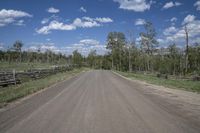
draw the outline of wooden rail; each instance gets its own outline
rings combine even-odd
[[[57,73],[69,71],[73,69],[73,67],[71,66],[63,66],[61,67],[55,67],[51,69],[34,69],[28,70],[24,72],[16,72],[15,70],[11,71],[0,71],[0,86],[5,87],[9,85],[11,85],[20,84],[20,83],[28,81],[33,80],[44,78],[46,77]]]

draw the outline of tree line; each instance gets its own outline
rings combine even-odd
[[[189,46],[189,32],[185,24],[185,44],[179,47],[174,43],[165,48],[159,47],[159,43],[156,38],[157,34],[156,31],[151,22],[146,22],[144,25],[144,31],[139,34],[141,39],[137,45],[133,35],[133,31],[128,31],[128,38],[123,32],[110,32],[107,36],[106,47],[109,51],[104,55],[98,55],[96,50],[91,50],[87,57],[83,56],[78,50],[73,51],[72,55],[67,56],[63,54],[59,53],[55,53],[49,50],[42,52],[38,49],[38,50],[34,52],[28,51],[22,51],[23,43],[20,41],[16,41],[13,45],[13,47],[5,51],[0,51],[0,60],[3,62],[18,62],[16,63],[25,62],[35,62],[56,64],[60,63],[71,64],[77,67],[90,67],[96,69],[113,69],[121,71],[142,71],[155,73],[156,72],[163,74],[178,75],[184,75],[189,74],[196,75],[200,75],[200,43],[190,44]]]
[[[107,37],[107,47],[110,51],[106,55],[102,56],[97,56],[95,51],[91,51],[88,57],[88,60],[90,67],[97,68],[109,69],[113,69],[121,71],[142,71],[155,73],[156,72],[163,74],[178,75],[184,75],[189,74],[196,75],[200,75],[200,43],[197,43],[189,45],[189,33],[186,24],[185,27],[185,43],[182,47],[178,47],[175,43],[171,44],[166,48],[159,47],[159,43],[156,38],[157,33],[151,22],[146,22],[144,25],[145,32],[142,32],[139,34],[141,39],[139,43],[140,44],[136,44],[132,31],[128,33],[128,37],[126,37],[124,33],[120,32],[110,32]]]
[[[62,64],[66,63],[68,61],[68,57],[67,57],[63,54],[59,53],[57,54],[53,52],[50,50],[46,50],[45,52],[41,52],[41,50],[39,49],[36,51],[22,51],[22,49],[23,45],[24,45],[22,41],[16,41],[11,48],[8,49],[4,51],[2,50],[0,50],[0,60],[1,62],[18,63],[41,63],[58,64],[56,63]]]

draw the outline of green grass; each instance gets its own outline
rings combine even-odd
[[[159,85],[175,89],[181,89],[194,92],[198,92],[199,94],[200,90],[200,82],[198,81],[185,80],[177,79],[169,79],[157,78],[156,76],[152,75],[148,75],[135,73],[121,72],[118,71],[116,72],[124,76],[132,79],[136,79],[140,80],[145,81],[148,83]]]
[[[0,62],[0,70],[11,70],[15,69],[17,71],[22,71],[30,69],[37,69],[37,68],[41,69],[45,68],[47,69],[51,67],[52,65],[53,67],[53,64],[45,63],[27,63],[21,62],[23,63],[10,62],[12,63],[6,62]],[[58,65],[64,65],[62,64],[55,64]]]
[[[81,69],[75,69],[71,71],[63,73],[59,73],[55,75],[50,76],[43,79],[40,79],[27,82],[20,84],[15,86],[15,85],[3,88],[0,88],[0,107],[4,106],[8,103],[15,100],[26,96],[33,93],[50,86],[56,83],[66,79],[75,75],[83,71],[87,71],[87,69],[83,68]]]

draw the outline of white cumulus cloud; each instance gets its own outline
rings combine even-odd
[[[26,25],[24,24],[24,20],[20,20],[16,22],[15,25],[22,26]]]
[[[200,1],[197,1],[194,5],[199,12],[200,10]]]
[[[68,31],[70,30],[74,30],[78,28],[87,28],[98,27],[102,25],[104,23],[108,23],[113,22],[113,20],[109,18],[93,18],[87,17],[83,17],[81,18],[77,18],[71,23],[67,24],[60,22],[56,20],[51,21],[49,24],[50,25],[43,26],[42,28],[36,29],[36,32],[39,34],[47,34],[51,33],[52,30],[64,30]]]
[[[145,10],[149,10],[151,6],[152,2],[153,1],[148,2],[147,0],[112,0],[115,2],[119,3],[120,6],[119,7],[120,9],[131,10],[137,12],[144,12]]]
[[[93,39],[82,39],[84,40],[80,40],[78,43],[70,44],[64,48],[62,48],[66,50],[64,51],[69,55],[70,53],[71,55],[74,50],[78,50],[79,52],[85,56],[87,56],[91,50],[96,50],[97,52],[97,54],[101,55],[105,54],[108,50],[107,50],[105,45],[99,44],[101,43],[97,40]]]
[[[49,25],[45,26],[44,26],[41,28],[36,30],[37,33],[40,34],[47,34],[51,33],[52,30],[72,30],[76,29],[76,27],[72,25],[65,24],[61,22],[59,22],[55,20],[53,21],[51,21]]]
[[[104,18],[95,18],[95,20],[101,23],[106,23],[113,22],[113,20],[112,19],[107,17],[102,17]]]
[[[81,39],[79,43],[81,44],[88,45],[99,45],[101,43],[99,41],[92,39],[83,39],[82,41]]]
[[[47,12],[52,13],[59,13],[60,11],[60,10],[53,7],[49,7],[51,8],[47,9]]]
[[[169,20],[172,22],[176,22],[178,19],[175,17],[174,17]]]
[[[73,26],[82,28],[86,28],[97,27],[101,25],[95,21],[89,21],[78,18],[76,18],[72,24]]]
[[[45,51],[49,50],[56,53],[60,53],[60,52],[64,54],[64,50],[63,52],[62,48],[57,47],[54,43],[50,43],[36,42],[31,42],[29,47],[24,49],[27,49],[29,51],[35,51],[33,52],[40,50],[40,52],[47,52]]]
[[[101,55],[105,54],[108,50],[107,50],[105,45],[99,44],[101,43],[97,40],[89,38],[85,39],[83,39],[76,43],[72,44],[68,44],[65,46],[58,47],[55,43],[49,42],[33,42],[29,43],[29,46],[25,48],[26,50],[31,51],[36,51],[40,50],[40,52],[47,52],[45,51],[49,50],[56,53],[61,53],[67,55],[68,55],[72,54],[74,50],[78,50],[82,55],[87,56],[91,50],[96,50],[97,54]],[[0,42],[0,48],[1,50],[1,45],[3,49],[3,46]]]
[[[177,32],[178,29],[176,27],[172,26],[167,28],[166,28],[163,33],[165,35],[172,35],[173,33]]]
[[[135,21],[135,25],[144,25],[146,21],[143,19],[138,19]]]
[[[183,22],[181,23],[183,24],[187,24],[194,21],[196,17],[193,15],[189,15],[191,14],[188,15],[185,17]]]
[[[26,12],[22,11],[14,10],[9,10],[4,9],[0,10],[0,27],[2,27],[15,22],[19,19],[21,18],[28,17],[32,17],[32,15]],[[21,22],[25,20],[20,20],[17,22],[21,23],[23,23]]]
[[[167,2],[163,7],[163,9],[168,9],[173,7],[177,7],[181,5],[183,5],[179,2],[175,2],[169,1],[171,2]]]
[[[82,8],[81,6],[79,10],[82,12],[86,13],[87,12],[86,7],[85,9],[82,5]]]
[[[49,22],[49,19],[48,18],[44,18],[41,22],[41,24],[45,24]]]
[[[0,42],[0,50],[4,50],[4,43]]]
[[[200,20],[194,19],[197,18],[193,15],[187,15],[184,19],[182,23],[182,24],[185,24],[187,21],[187,25],[186,25],[189,32],[189,37],[190,43],[194,43],[196,40],[196,39],[200,37]],[[165,30],[166,40],[168,41],[183,42],[185,41],[185,26],[183,25],[183,26],[178,28],[172,27],[170,29],[170,27]],[[169,34],[166,34],[167,32],[167,30]]]
[[[54,14],[49,17],[45,18],[42,19],[41,24],[46,24],[51,21],[54,20],[58,20],[56,21],[62,20],[60,17]]]

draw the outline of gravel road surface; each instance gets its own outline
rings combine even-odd
[[[150,87],[146,84],[140,82],[128,80],[117,75],[110,71],[100,70],[95,70],[80,74],[70,79],[55,85],[46,89],[41,92],[12,104],[0,110],[0,132],[13,133],[200,133],[200,112],[198,103],[193,105],[183,102],[177,93],[170,92],[170,94],[163,90]]]

